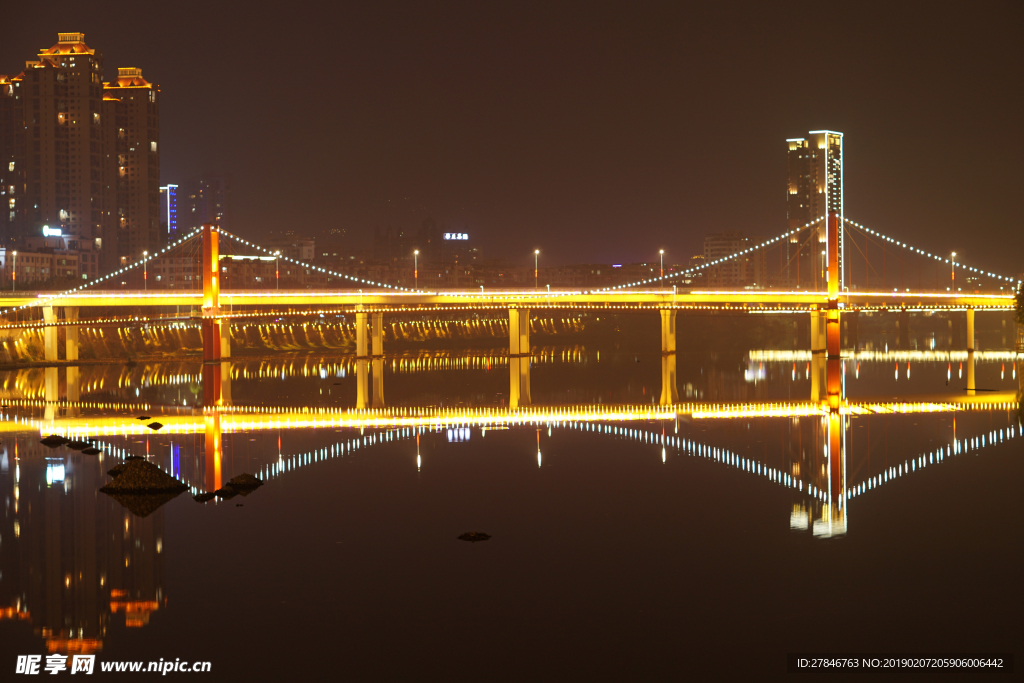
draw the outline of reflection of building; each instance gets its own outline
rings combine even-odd
[[[9,502],[0,515],[0,614],[27,620],[45,641],[50,652],[89,653],[101,648],[113,614],[125,613],[127,627],[147,624],[150,613],[163,605],[163,519],[162,510],[140,519],[103,494],[97,496],[97,489],[108,480],[103,471],[113,463],[79,456],[66,457],[39,444],[37,434],[26,437],[5,437],[0,453],[0,496]]]
[[[783,251],[788,280],[794,285],[800,287],[813,285],[821,267],[819,256],[825,237],[824,228],[804,228],[805,225],[833,213],[843,218],[843,133],[829,131],[812,131],[807,138],[787,139],[788,153],[787,216],[790,230],[799,229],[798,233],[790,237],[788,251]],[[843,234],[839,233],[840,273],[843,274]],[[840,279],[840,288],[845,280]]]

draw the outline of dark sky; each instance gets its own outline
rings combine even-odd
[[[222,168],[234,176],[236,232],[257,237],[274,228],[319,229],[340,226],[367,243],[374,225],[414,228],[428,214],[481,240],[487,255],[528,262],[537,247],[548,262],[652,260],[662,246],[672,262],[698,252],[704,234],[731,229],[762,237],[785,229],[785,139],[824,127],[845,133],[845,215],[938,253],[956,250],[965,261],[1010,274],[1024,271],[1024,222],[1019,201],[1024,187],[1023,12],[1021,2],[921,3],[793,3],[579,3],[311,3],[83,2],[12,3],[0,24],[0,73],[16,73],[61,31],[83,31],[90,46],[104,52],[108,80],[119,66],[136,66],[162,89],[162,183]]]

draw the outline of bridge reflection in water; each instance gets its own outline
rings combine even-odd
[[[872,486],[872,476],[888,476],[870,463],[871,439],[862,447],[870,465],[856,482],[846,481],[851,421],[895,415],[930,414],[938,420],[936,434],[955,424],[955,415],[982,410],[1014,410],[1017,401],[1013,391],[938,395],[913,400],[846,398],[843,360],[813,354],[810,395],[806,401],[681,403],[676,399],[674,354],[662,354],[662,389],[659,404],[595,404],[544,406],[528,405],[530,356],[508,359],[511,385],[519,384],[519,405],[475,407],[385,406],[383,399],[383,358],[339,361],[328,369],[339,374],[356,371],[358,395],[353,408],[318,405],[237,405],[232,399],[232,378],[286,374],[327,378],[326,367],[289,360],[280,365],[219,363],[200,366],[168,366],[165,372],[126,382],[124,375],[88,377],[83,401],[79,368],[47,368],[41,371],[22,371],[12,384],[27,396],[38,395],[42,383],[43,400],[12,397],[12,389],[6,390],[8,407],[0,426],[6,432],[32,431],[100,440],[110,455],[125,457],[130,451],[120,441],[144,436],[145,455],[188,483],[195,493],[217,491],[236,471],[230,435],[298,430],[359,430],[359,435],[324,448],[313,459],[264,452],[248,465],[264,477],[275,478],[300,463],[340,456],[383,439],[412,438],[440,430],[478,428],[482,430],[520,426],[565,428],[575,427],[613,436],[651,424],[660,427],[662,447],[692,454],[719,454],[723,444],[699,443],[679,435],[679,422],[734,420],[749,426],[751,420],[795,425],[800,448],[794,453],[791,434],[782,452],[725,460],[790,487],[798,495],[793,522],[829,535],[846,530],[846,503],[862,485]],[[201,407],[109,400],[108,385],[179,383],[201,389]],[[144,411],[163,425],[156,433],[135,417]],[[959,450],[954,432],[947,441],[947,449]],[[180,455],[178,462],[159,460],[168,452]],[[368,397],[366,375],[372,372],[375,379]],[[968,368],[974,367],[974,353],[969,353]],[[196,457],[180,459],[181,450]],[[811,422],[818,426],[803,435]],[[416,372],[415,362],[404,367]],[[456,365],[473,363],[450,359]],[[125,373],[122,367],[107,372]]]
[[[858,496],[871,495],[894,480],[1023,436],[1012,392],[990,392],[973,396],[935,396],[930,400],[853,400],[846,398],[841,359],[823,359],[817,401],[747,402],[489,407],[400,406],[332,409],[324,406],[237,405],[230,381],[249,372],[277,375],[284,366],[204,365],[200,373],[185,365],[147,379],[151,382],[201,384],[203,407],[111,401],[102,387],[106,377],[87,378],[84,393],[77,368],[30,373],[15,382],[33,396],[40,380],[45,399],[7,398],[2,414],[3,448],[0,452],[0,488],[9,508],[0,520],[0,619],[29,622],[52,652],[93,652],[101,649],[114,616],[124,613],[127,627],[141,627],[167,603],[163,588],[163,509],[141,518],[95,490],[106,480],[102,472],[127,455],[141,455],[190,485],[193,494],[220,489],[230,477],[249,470],[273,486],[274,481],[303,469],[385,445],[408,444],[409,468],[430,469],[432,452],[421,450],[421,440],[460,442],[483,435],[507,434],[542,468],[550,439],[565,431],[635,443],[637,457],[656,457],[666,464],[681,459],[705,460],[783,490],[790,497],[788,527],[823,539],[843,535],[850,527],[850,505]],[[921,420],[928,447],[910,455],[885,447],[878,436],[895,422]],[[98,458],[45,449],[37,438],[49,433],[96,440],[104,453]],[[302,376],[321,375],[302,363],[292,363],[289,372]],[[155,432],[136,417],[143,411],[164,426]],[[291,435],[303,435],[304,449],[290,449]],[[358,371],[360,360],[331,370]],[[992,426],[1000,412],[1007,418],[1001,427]]]

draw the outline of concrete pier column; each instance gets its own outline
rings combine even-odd
[[[203,344],[203,357],[204,363],[216,363],[220,362],[222,355],[222,320],[214,317],[202,317],[200,322]]]
[[[659,401],[660,405],[672,405],[678,402],[678,394],[676,378],[676,325],[677,311],[672,309],[660,309],[661,325],[661,391]]]
[[[383,394],[383,383],[384,361],[381,357],[376,357],[371,361],[372,367],[372,408],[383,408],[385,405]]]
[[[512,409],[532,404],[530,384],[530,358],[529,319],[530,313],[529,309],[509,308],[509,363],[510,381],[509,404]]]
[[[975,335],[975,310],[969,307],[966,311],[966,345],[969,352],[976,350]]]
[[[44,327],[44,359],[47,361],[54,361],[58,360],[58,328],[51,325],[57,321],[53,306],[42,306],[44,323],[51,326]]]
[[[379,312],[370,314],[371,322],[371,352],[373,356],[378,357],[383,355],[383,313]]]
[[[677,311],[670,309],[660,309],[661,321],[661,350],[663,354],[676,352],[676,323]]]
[[[529,355],[530,351],[530,341],[529,337],[530,331],[529,319],[530,313],[529,309],[523,309],[509,308],[509,314],[510,356]]]
[[[359,358],[356,362],[357,389],[356,406],[356,410],[362,410],[369,407],[369,362],[364,358]]]
[[[78,406],[69,404],[77,404],[80,400],[80,369],[76,366],[70,366],[66,368],[66,397],[68,404],[66,415],[70,417],[77,417],[80,411]]]
[[[66,327],[66,360],[70,362],[79,360],[79,327],[76,325],[70,325]],[[79,312],[77,307],[64,307],[64,314],[65,320],[69,322],[77,321]]]
[[[356,349],[358,358],[364,358],[368,356],[367,341],[367,322],[368,314],[365,312],[356,312]]]

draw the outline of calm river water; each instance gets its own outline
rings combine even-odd
[[[970,360],[924,337],[905,351],[868,343],[841,363],[845,408],[838,420],[842,453],[831,444],[828,412],[810,402],[815,366],[809,353],[745,348],[680,351],[675,363],[679,410],[660,408],[663,363],[660,354],[616,339],[563,337],[536,343],[530,372],[533,413],[509,418],[509,364],[500,340],[488,347],[405,349],[383,359],[382,408],[353,421],[359,364],[347,355],[285,355],[235,359],[222,377],[222,410],[203,409],[203,366],[185,362],[94,365],[4,372],[0,454],[0,665],[5,681],[21,655],[96,654],[96,663],[122,661],[210,661],[209,680],[318,680],[322,678],[644,679],[662,675],[747,680],[784,677],[788,651],[1014,652],[1024,636],[1019,615],[1022,600],[1024,441],[1016,397],[1020,369],[1010,351],[982,351]],[[148,459],[192,488],[160,505],[120,502],[97,490],[112,479],[105,472],[131,454]],[[246,471],[266,481],[253,493],[199,503],[193,497]],[[93,439],[100,455],[41,445],[39,438],[54,433]],[[961,404],[972,360],[979,404]],[[217,430],[220,458],[214,473],[207,430]],[[464,532],[485,532],[486,542],[458,541]],[[80,401],[54,406],[45,399],[75,397]]]

